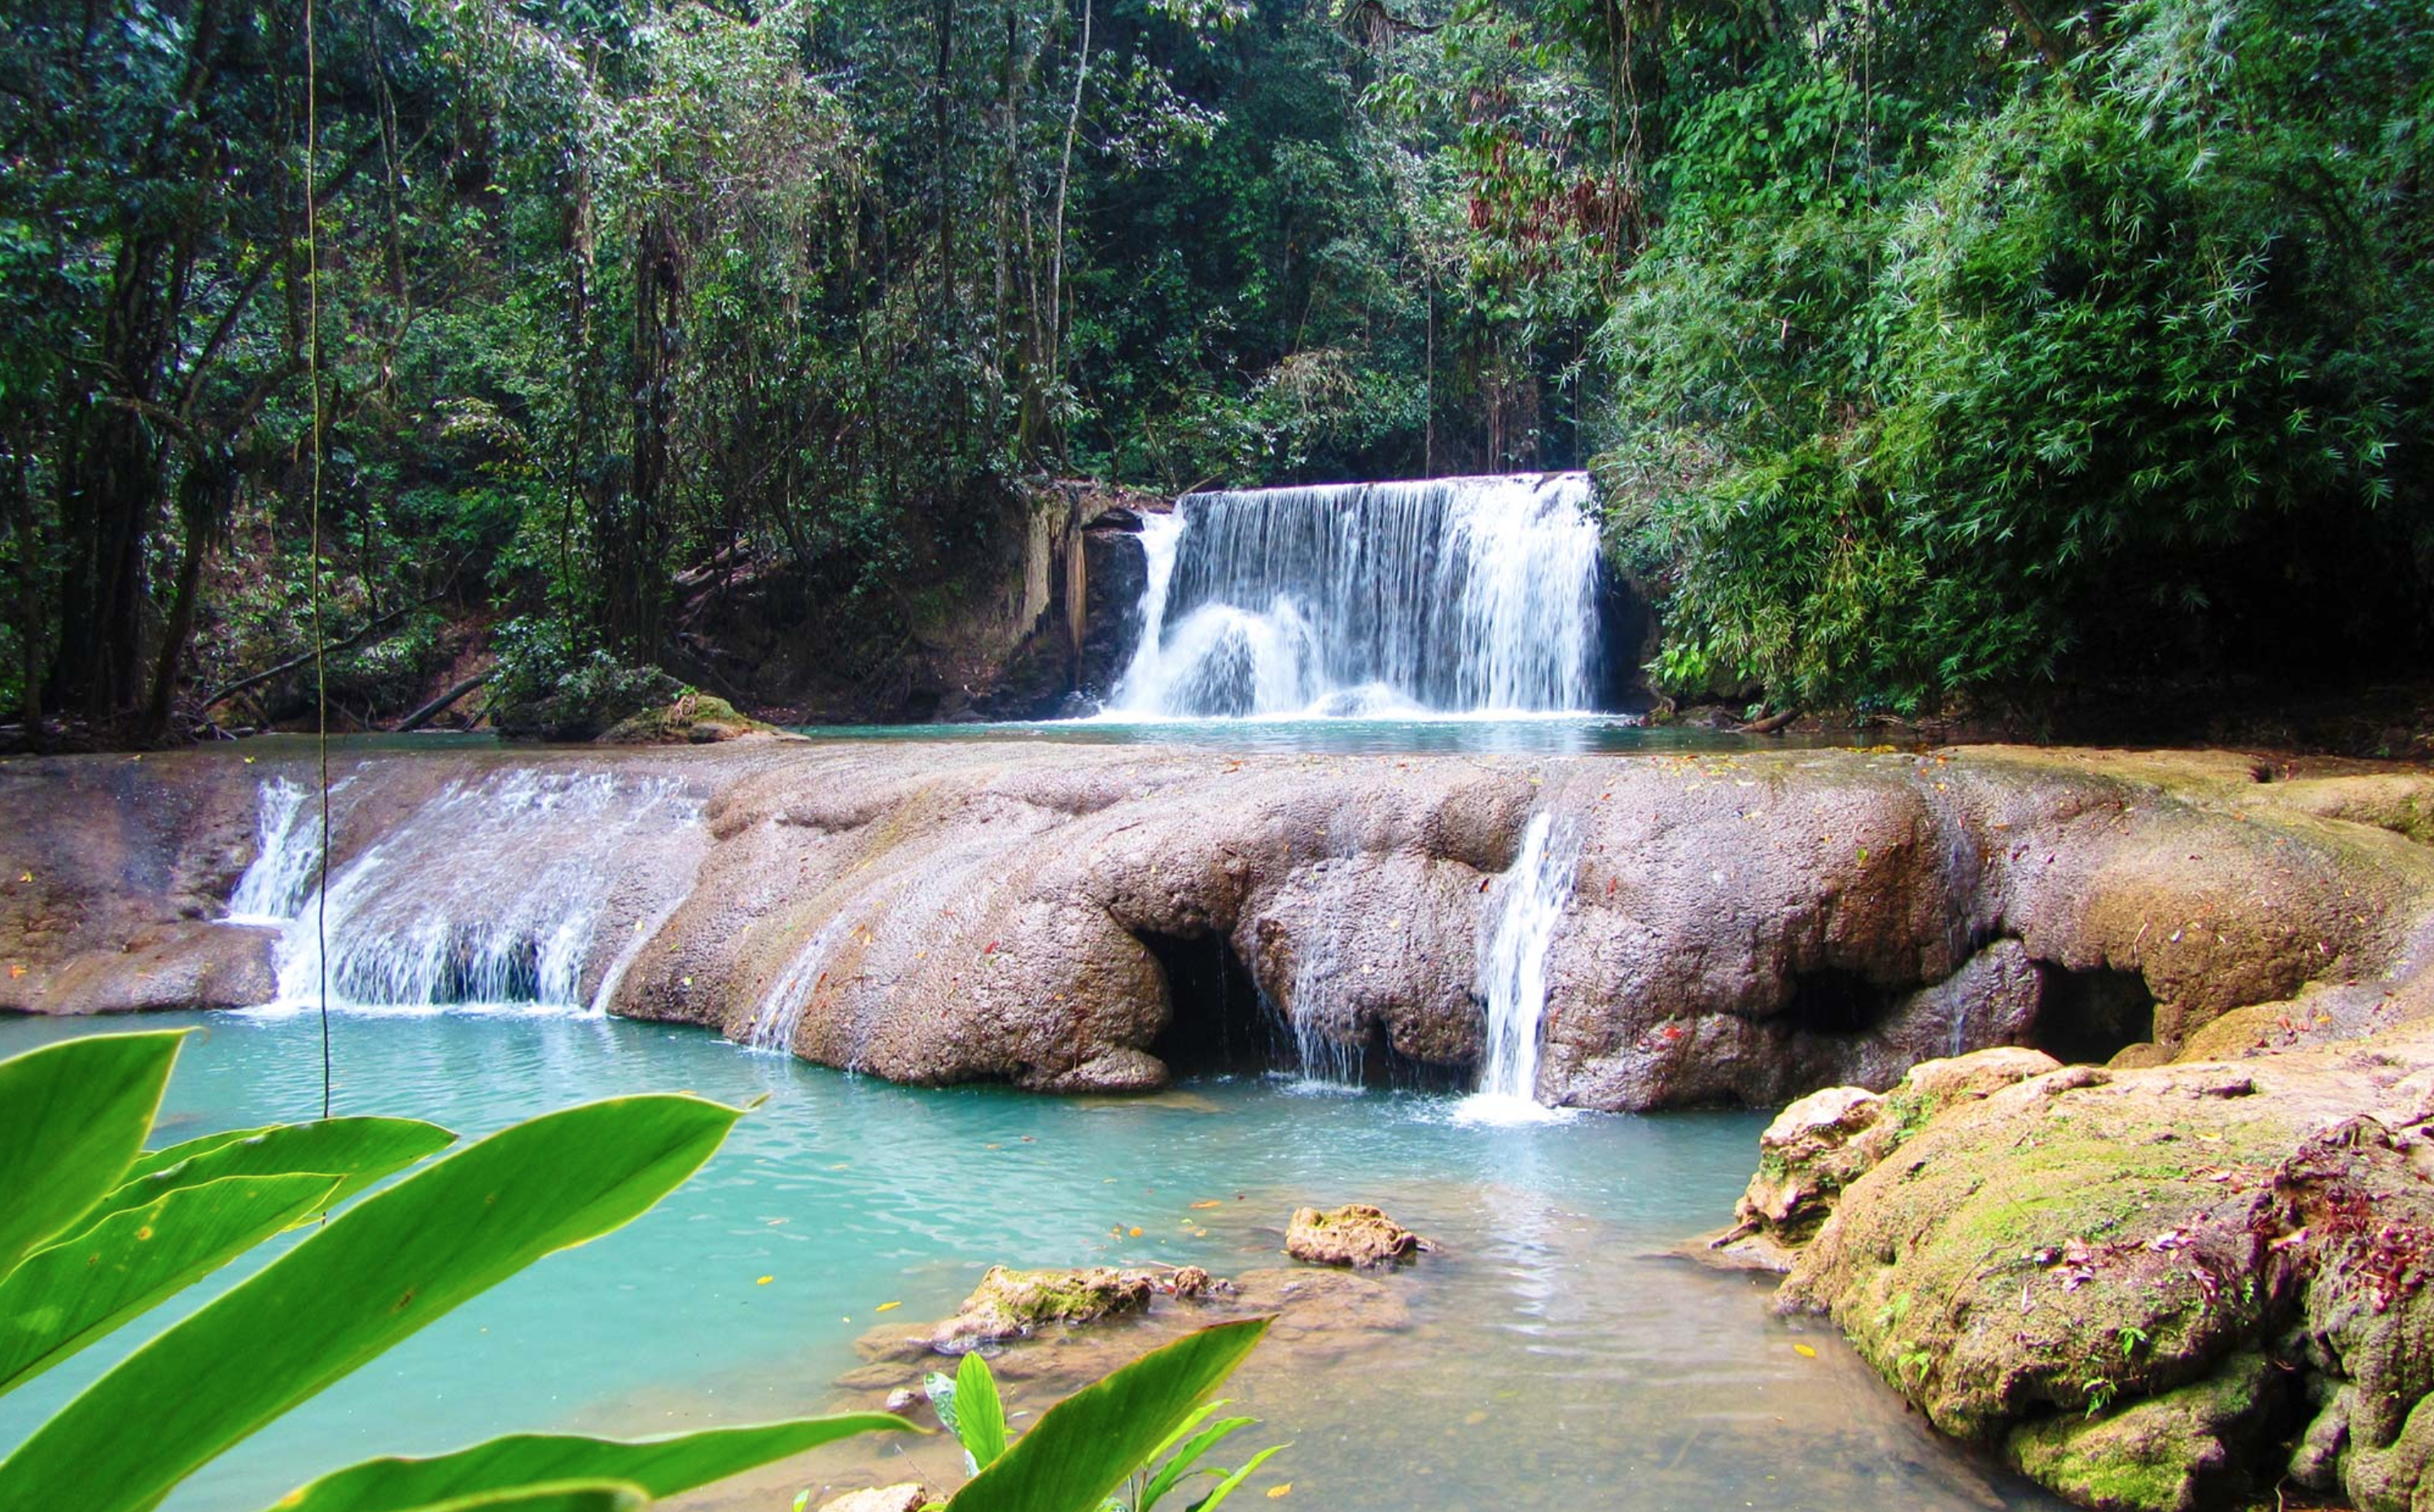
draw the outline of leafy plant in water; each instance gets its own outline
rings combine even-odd
[[[216,1133],[151,1152],[144,1148],[183,1035],[177,1031],[82,1037],[0,1062],[0,1395],[5,1395],[195,1281],[320,1214],[328,1221],[262,1269],[151,1339],[33,1430],[0,1464],[0,1506],[142,1512],[237,1442],[449,1311],[550,1253],[586,1242],[639,1217],[717,1150],[741,1111],[688,1096],[636,1096],[582,1105],[513,1125],[328,1217],[337,1205],[455,1142],[450,1131],[411,1119],[354,1118]],[[886,1414],[852,1414],[627,1442],[575,1436],[513,1435],[430,1459],[372,1459],[322,1477],[281,1501],[282,1512],[404,1512],[443,1505],[629,1509],[857,1433],[913,1426]]]

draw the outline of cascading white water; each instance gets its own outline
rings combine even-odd
[[[816,931],[810,942],[791,961],[757,1010],[744,1042],[751,1049],[790,1054],[803,1014],[821,984],[830,957],[850,924],[850,915],[840,910]]]
[[[582,1009],[584,973],[610,916],[634,915],[632,934],[604,974],[597,1008],[677,894],[646,896],[654,888],[629,879],[620,858],[647,836],[694,825],[700,807],[673,779],[511,770],[449,785],[330,877],[327,912],[330,994],[334,1006],[411,1009],[466,1006]],[[286,926],[278,950],[279,1007],[310,1006],[319,991],[320,960],[312,876],[317,865],[317,829],[302,790],[284,778],[272,778],[260,797],[261,852],[234,896],[253,909],[254,920]]]
[[[282,775],[263,782],[257,793],[257,852],[231,896],[227,918],[230,923],[280,926],[294,918],[314,888],[319,858],[318,807],[309,803],[307,788]]]
[[[1535,1101],[1539,1041],[1548,988],[1547,960],[1555,928],[1571,897],[1580,847],[1569,825],[1559,829],[1550,815],[1541,811],[1529,820],[1516,861],[1490,894],[1494,919],[1481,950],[1480,977],[1486,1002],[1488,1040],[1480,1091],[1461,1104],[1461,1117],[1481,1122],[1535,1121],[1557,1115]]]
[[[1570,473],[1285,488],[1187,495],[1174,515],[1143,522],[1147,569],[1139,645],[1112,701],[1111,713],[1130,718],[1584,711],[1595,706],[1601,661],[1598,613],[1599,538],[1586,475]]]

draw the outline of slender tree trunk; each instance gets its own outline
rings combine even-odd
[[[1050,231],[1051,263],[1046,316],[1044,370],[1039,378],[1044,387],[1052,387],[1061,381],[1065,308],[1064,274],[1067,244],[1066,223],[1071,164],[1090,60],[1092,24],[1092,0],[1084,0],[1073,94],[1062,150]]]
[[[954,305],[954,249],[955,234],[951,155],[951,93],[955,0],[935,0],[934,12],[936,48],[934,75],[932,93],[933,110],[936,242],[938,258],[938,301],[942,318]]]
[[[660,641],[658,576],[664,570],[664,555],[660,538],[670,470],[669,433],[681,291],[681,270],[674,231],[662,218],[653,215],[642,234],[637,262],[635,362],[637,381],[631,487],[634,514],[628,538],[620,544],[616,591],[623,601],[611,610],[624,640],[634,654],[655,656]]]
[[[172,606],[162,638],[148,701],[140,733],[148,741],[166,734],[179,676],[193,630],[201,570],[234,489],[234,473],[229,460],[215,449],[197,450],[180,484],[180,513],[183,517],[184,537]]]
[[[43,543],[26,478],[27,466],[24,450],[11,446],[6,491],[7,518],[18,542],[16,612],[19,639],[22,717],[28,745],[39,743],[43,717],[43,678],[45,618],[42,586]]]

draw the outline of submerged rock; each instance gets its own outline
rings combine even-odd
[[[1157,1276],[1145,1270],[1101,1267],[1020,1270],[994,1266],[952,1317],[936,1324],[929,1336],[930,1347],[940,1353],[960,1354],[988,1344],[1029,1335],[1051,1324],[1077,1326],[1112,1315],[1144,1309],[1160,1289]],[[1208,1285],[1208,1274],[1193,1268],[1192,1294]]]
[[[1355,1203],[1323,1211],[1306,1206],[1293,1214],[1284,1247],[1290,1256],[1310,1264],[1367,1268],[1386,1265],[1434,1248],[1419,1235],[1397,1225],[1378,1207]]]

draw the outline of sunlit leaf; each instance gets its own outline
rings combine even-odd
[[[1096,1512],[1102,1502],[1194,1412],[1202,1398],[1234,1370],[1264,1334],[1271,1320],[1259,1318],[1200,1330],[1148,1354],[1052,1407],[1035,1427],[950,1500],[952,1512]]]
[[[70,1228],[117,1183],[143,1148],[184,1031],[81,1036],[0,1062],[0,1270],[12,1266],[44,1241]]]
[[[0,1281],[0,1393],[29,1380],[163,1298],[327,1204],[339,1183],[333,1176],[297,1175],[236,1178],[172,1190],[147,1205],[115,1214],[30,1255]]]
[[[453,1498],[536,1484],[574,1480],[605,1480],[630,1483],[651,1497],[666,1498],[861,1433],[921,1430],[888,1413],[861,1413],[702,1432],[650,1440],[624,1441],[576,1436],[519,1435],[505,1436],[450,1454],[424,1458],[379,1458],[346,1468],[290,1493],[277,1504],[277,1512],[400,1512]]]
[[[643,1096],[597,1102],[534,1119],[493,1135],[355,1205],[273,1264],[149,1342],[41,1426],[0,1464],[0,1506],[143,1512],[197,1469],[263,1425],[473,1296],[547,1254],[593,1238],[639,1216],[716,1150],[739,1112],[690,1096]]]

